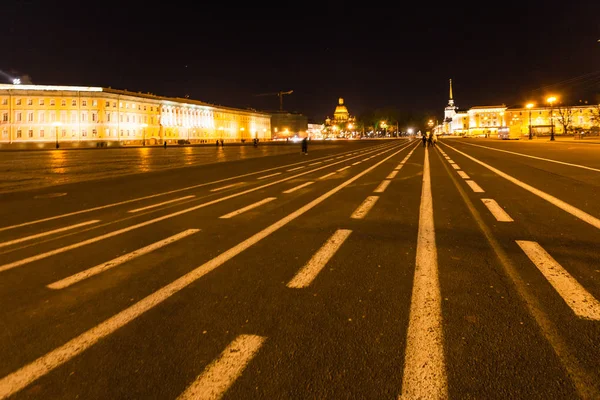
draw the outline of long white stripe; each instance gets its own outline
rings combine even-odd
[[[95,266],[63,279],[47,285],[48,288],[53,289],[63,289],[74,284],[86,279],[123,264],[136,258],[146,254],[191,235],[199,231],[199,229],[189,229],[182,232],[129,253],[123,255],[101,264]]]
[[[484,191],[475,181],[471,180],[467,180],[465,181],[473,191],[479,193],[484,192]]]
[[[484,204],[496,219],[497,221],[502,222],[512,222],[514,221],[506,211],[493,199],[481,199]]]
[[[578,317],[591,320],[600,320],[600,302],[595,298],[555,260],[537,242],[517,240],[516,242],[568,305]]]
[[[276,199],[275,197],[269,197],[239,209],[229,213],[222,216],[218,218],[224,219],[228,219],[241,214],[247,211],[251,210]]]
[[[443,348],[443,338],[440,289],[438,271],[430,172],[428,153],[426,150],[425,155],[416,256],[416,261],[408,329],[404,371],[402,387],[402,399],[434,399],[439,400],[448,398],[448,387]]]
[[[305,172],[294,175],[256,187],[216,199],[196,206],[159,217],[105,234],[77,243],[57,249],[6,264],[0,266],[0,272],[24,265],[36,261],[99,241],[108,238],[164,220],[178,216],[205,207],[215,204],[259,190],[302,176],[312,173],[321,169],[327,168],[330,166],[323,166],[310,171]],[[384,150],[384,153],[395,149],[397,147],[391,147]],[[399,151],[404,149],[408,146],[404,146]]]
[[[36,239],[41,237],[48,236],[53,234],[62,232],[93,224],[100,222],[100,220],[92,220],[72,225],[32,235],[0,243],[0,248],[27,241]]]
[[[363,202],[356,210],[352,213],[351,218],[356,219],[363,219],[375,204],[379,198],[379,196],[368,196]]]
[[[352,232],[351,230],[344,229],[340,229],[335,232],[317,252],[313,256],[309,261],[293,278],[286,286],[290,288],[304,288],[310,285],[319,273],[339,249]]]
[[[267,338],[254,335],[240,335],[231,343],[227,347],[216,360],[212,362],[182,394],[178,398],[178,400],[215,400],[220,399],[240,375],[264,343]]]
[[[336,172],[333,172],[329,173],[320,177],[319,179],[324,179],[331,176],[336,174]]]
[[[268,178],[282,174],[280,173],[282,172],[279,172],[271,174],[265,176],[259,177],[256,179],[260,180]]]
[[[98,325],[14,372],[0,379],[0,399],[4,399],[19,391],[41,377],[80,354],[102,339],[164,301],[215,269],[313,208],[399,153],[408,146],[405,146],[349,179],[312,201],[254,235],[153,293]]]
[[[582,165],[565,162],[560,161],[552,159],[544,158],[511,151],[494,148],[486,146],[478,145],[469,143],[465,143],[471,146],[474,146],[492,150],[506,153],[534,159],[555,163],[569,166],[598,172],[600,172],[600,169],[595,168]]]
[[[298,190],[308,186],[314,183],[313,181],[309,181],[297,186],[284,191],[282,192],[286,194],[292,193]]]
[[[128,211],[130,213],[134,213],[154,208],[180,201],[191,198],[195,197],[195,195],[188,195],[190,196],[186,196],[179,198],[166,201],[156,204]]]
[[[389,185],[391,181],[386,179],[387,180],[383,180],[380,184],[374,191],[376,193],[380,193],[384,192]]]
[[[398,170],[395,170],[391,171],[389,175],[385,178],[387,179],[391,179],[395,178],[395,177],[399,171]]]
[[[469,155],[446,144],[446,146],[474,161],[507,180],[547,201],[566,212],[587,223],[599,229],[600,229],[600,219],[597,218],[551,195],[540,190],[517,179]]]

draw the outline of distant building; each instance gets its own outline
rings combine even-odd
[[[327,134],[335,136],[339,135],[343,135],[347,133],[352,132],[356,129],[355,125],[355,117],[351,116],[347,108],[344,104],[344,99],[339,97],[338,104],[335,109],[333,119],[327,117],[325,123],[325,130]]]
[[[272,135],[274,139],[290,138],[297,137],[304,137],[307,135],[308,125],[308,117],[301,114],[282,111],[271,113],[271,123]]]
[[[309,123],[308,126],[307,133],[310,138],[319,139],[323,138],[323,132],[325,127],[324,124],[313,124]]]
[[[98,87],[91,87],[0,84],[0,144],[20,144],[35,143],[41,148],[46,144],[63,143],[67,145],[95,146],[102,145],[141,145],[214,142],[221,139],[227,142],[235,142],[254,138],[271,139],[271,114],[219,106],[186,98],[168,98],[145,93]]]

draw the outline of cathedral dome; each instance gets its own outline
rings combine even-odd
[[[349,116],[349,112],[344,104],[344,102],[343,98],[339,98],[339,103],[334,112],[334,117],[338,120],[347,120]]]

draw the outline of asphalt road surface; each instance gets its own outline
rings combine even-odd
[[[591,144],[514,142],[461,138],[440,140],[436,147],[424,148],[418,140],[355,141],[310,147],[307,156],[296,146],[263,146],[259,156],[240,156],[240,147],[198,150],[197,163],[159,161],[166,167],[124,176],[116,167],[102,175],[73,173],[67,184],[29,188],[6,185],[0,202],[0,399],[600,399],[600,146]],[[91,171],[107,168],[104,150],[69,153]],[[123,165],[136,164],[135,153],[114,152]],[[42,168],[39,161],[29,175],[34,180]],[[23,175],[27,177],[27,165],[17,165]]]

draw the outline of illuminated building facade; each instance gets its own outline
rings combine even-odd
[[[286,139],[296,137],[304,137],[307,135],[308,123],[308,118],[302,114],[286,112],[273,112],[271,115],[271,126],[273,133],[273,139]]]
[[[217,106],[195,100],[163,97],[150,94],[96,87],[23,85],[0,84],[0,143],[39,143],[41,148],[46,143],[62,143],[103,146],[122,145],[143,145],[214,142],[221,139],[227,142],[237,142],[254,138],[271,139],[271,114],[253,111]]]
[[[327,118],[325,122],[325,131],[330,135],[337,135],[344,134],[344,132],[350,132],[356,129],[355,117],[351,116],[347,108],[344,104],[344,99],[339,97],[338,104],[335,109],[333,119]]]

